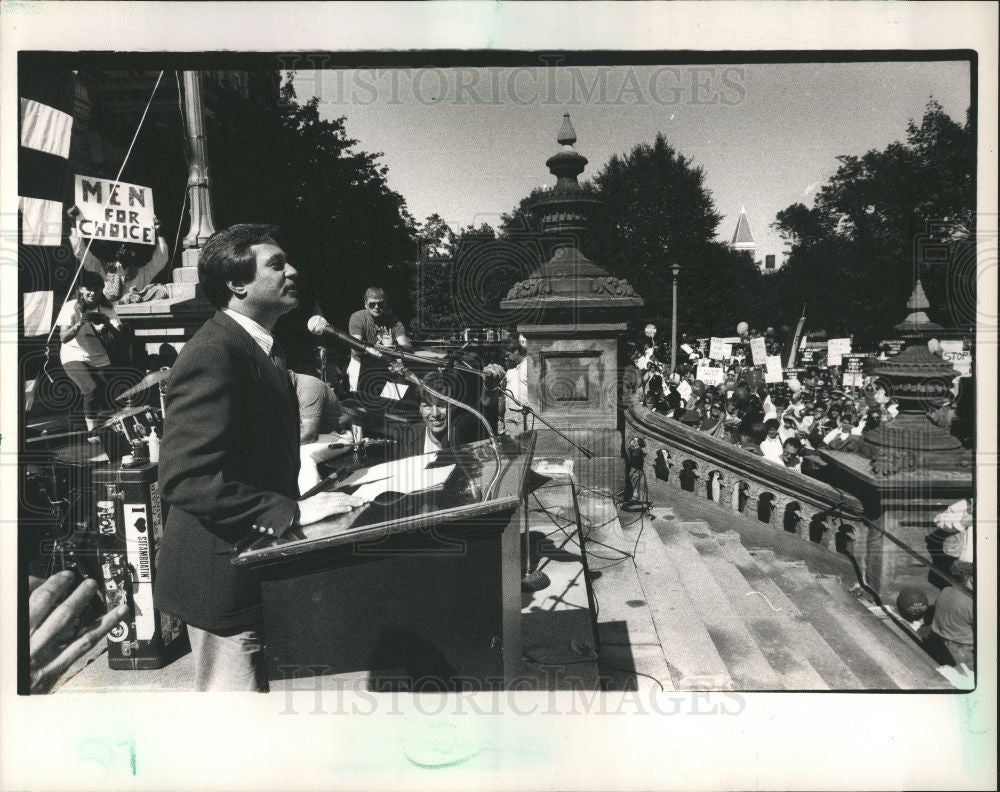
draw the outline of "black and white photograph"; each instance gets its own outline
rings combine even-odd
[[[487,789],[996,788],[996,7],[986,3],[579,3],[72,3],[4,3],[2,287],[3,701],[0,789]]]

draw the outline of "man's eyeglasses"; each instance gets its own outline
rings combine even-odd
[[[367,304],[369,308],[385,308],[385,301],[372,301]]]

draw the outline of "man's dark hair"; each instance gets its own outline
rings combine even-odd
[[[776,430],[780,429],[780,424],[778,420],[773,418],[768,420],[764,423],[764,427],[766,431]]]
[[[783,446],[791,446],[794,450],[796,454],[801,453],[802,449],[802,444],[799,439],[794,437],[790,437],[784,441]]]
[[[450,378],[444,374],[438,373],[433,373],[423,378],[423,383],[436,391],[453,398],[460,398],[460,384],[454,378]],[[431,405],[446,403],[430,393],[425,388],[421,387],[418,394],[419,403]]]
[[[274,239],[277,229],[275,225],[257,224],[237,224],[215,232],[203,247],[198,265],[199,280],[210,303],[217,309],[225,308],[229,303],[232,293],[226,282],[245,284],[254,280],[256,273],[256,260],[251,251],[252,246]]]

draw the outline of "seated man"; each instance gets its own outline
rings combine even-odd
[[[952,568],[952,574],[963,582],[966,592],[953,586],[946,586],[938,596],[934,606],[934,614],[930,633],[924,647],[939,663],[955,666],[963,663],[971,670],[975,669],[973,596],[975,572],[973,564],[959,561]]]
[[[311,443],[318,440],[320,435],[338,434],[350,428],[350,420],[342,409],[333,388],[316,377],[289,371],[289,375],[295,389],[300,412],[300,444]]]
[[[318,464],[350,451],[350,446],[332,450],[329,445],[351,443],[353,439],[350,427],[350,420],[343,411],[332,388],[316,377],[289,371],[289,377],[292,381],[299,406],[300,467],[298,479],[300,492],[306,492],[318,484],[322,477],[318,469]]]

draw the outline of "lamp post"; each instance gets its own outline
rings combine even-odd
[[[680,268],[679,264],[675,263],[671,265],[671,270],[673,278],[672,283],[672,305],[671,328],[671,369],[670,373],[672,377],[676,369],[677,333],[677,305],[678,275]]]

